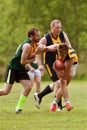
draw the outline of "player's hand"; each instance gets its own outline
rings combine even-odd
[[[45,75],[44,74],[44,71],[39,71],[41,72],[41,76]]]
[[[32,66],[30,69],[31,72],[34,72],[35,70]]]
[[[41,65],[40,64],[39,69],[41,73],[41,76],[45,75],[44,74],[44,67],[45,66]]]
[[[35,52],[37,54],[41,54],[47,51],[48,48],[44,45],[40,44],[42,45],[38,45]]]
[[[40,65],[39,68],[40,71],[44,71],[44,66],[42,65]]]

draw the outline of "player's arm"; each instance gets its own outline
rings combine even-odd
[[[54,44],[54,45],[47,46],[47,50],[46,51],[54,52],[59,49],[58,48],[59,45],[58,44]]]
[[[43,53],[45,48],[46,48],[46,44],[47,42],[45,37],[42,37],[38,44],[37,48],[35,52],[37,54],[42,54]],[[40,57],[42,56],[40,55],[39,55]]]
[[[29,62],[26,66],[28,67],[31,72],[34,72],[35,70],[31,65]]]
[[[74,62],[74,58],[70,59],[65,61],[65,67],[64,74],[63,78],[68,78],[66,77],[70,76],[71,68]]]
[[[46,36],[42,37],[38,44],[38,45],[42,44],[40,45],[46,45],[47,43],[46,37],[44,37]]]
[[[30,69],[28,70],[32,70],[33,68],[29,62],[26,66]]]
[[[19,62],[23,65],[24,65],[31,62],[35,60],[35,57],[34,57],[30,59],[29,60],[29,56],[30,48],[31,50],[30,44],[27,43],[23,45],[22,50],[21,61]]]
[[[36,55],[39,67],[39,70],[42,71],[44,70],[44,68],[42,60],[42,53],[40,53]],[[38,46],[45,46],[47,43],[46,38],[44,37],[42,37],[38,44]]]
[[[71,44],[67,35],[65,32],[63,32],[65,40],[66,45],[67,43],[68,48],[72,48]]]
[[[72,65],[74,61],[73,57],[72,59],[66,60],[64,64],[65,64],[65,69],[63,70],[57,70],[55,67],[55,65],[53,65],[54,69],[56,72],[57,76],[63,79],[63,80],[67,80],[68,76],[70,76],[71,68]]]
[[[58,48],[59,45],[57,44],[48,46],[40,44],[40,46],[39,44],[36,50],[36,54],[41,54],[45,52],[49,52],[47,51],[51,52],[55,52]]]
[[[54,69],[56,73],[59,78],[63,78],[64,74],[64,70],[57,70],[55,67],[55,63],[54,61],[53,68]]]
[[[30,69],[33,67],[31,66],[29,62],[26,66]]]

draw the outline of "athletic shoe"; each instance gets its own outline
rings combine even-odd
[[[35,100],[35,104],[38,109],[40,109],[40,106],[41,100],[38,96],[38,93],[35,93],[34,96]]]
[[[63,107],[62,106],[58,106],[57,112],[58,110],[58,112],[63,111]]]
[[[70,103],[66,103],[66,109],[67,111],[71,111],[73,109],[73,105],[72,107]]]
[[[52,103],[50,107],[50,111],[53,112],[57,111],[56,110],[56,104]]]
[[[16,114],[18,114],[22,112],[22,109],[17,109],[19,110],[16,109],[14,110]]]

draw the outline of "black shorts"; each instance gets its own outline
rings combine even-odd
[[[15,82],[13,81],[19,82],[21,80],[30,80],[29,76],[26,70],[26,69],[21,70],[17,70],[10,68],[12,67],[7,66],[7,68],[5,74],[5,83],[13,84]]]
[[[54,69],[53,68],[53,64],[49,63],[47,63],[46,62],[45,67],[50,77],[53,82],[57,81],[59,79]]]

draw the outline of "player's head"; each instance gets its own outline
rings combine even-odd
[[[54,35],[56,35],[60,34],[61,28],[62,27],[61,22],[60,20],[55,19],[53,20],[52,21],[50,25],[51,31]]]
[[[59,59],[63,59],[63,61],[66,57],[68,53],[68,46],[64,43],[62,44],[60,44],[58,48],[58,57]]]
[[[39,42],[40,38],[40,31],[36,28],[31,28],[28,32],[28,36],[31,40],[31,41],[35,42]]]

